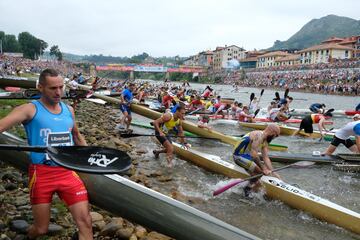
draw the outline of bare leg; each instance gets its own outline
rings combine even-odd
[[[50,219],[50,209],[51,205],[50,203],[46,203],[44,204],[40,204],[32,205],[32,210],[34,221],[34,223],[29,227],[28,232],[28,236],[29,238],[34,239],[39,236],[46,234],[48,232],[48,228]]]
[[[164,144],[164,146],[166,150],[166,156],[169,168],[170,167],[172,167],[173,152],[173,148],[172,144],[168,141],[165,141]]]
[[[92,240],[93,238],[91,217],[89,211],[89,206],[88,201],[82,201],[69,206],[69,209],[77,226],[79,230],[79,239],[82,240]]]
[[[330,145],[326,150],[326,151],[321,154],[323,155],[331,155],[336,150],[336,146],[334,146],[330,144]]]

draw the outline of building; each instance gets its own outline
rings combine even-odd
[[[257,57],[266,53],[268,52],[264,51],[259,51],[253,50],[255,51],[246,51],[245,54],[245,58],[240,60],[240,68],[256,68],[257,64]]]
[[[300,57],[300,64],[308,64],[327,63],[332,62],[333,59],[348,59],[352,58],[353,54],[353,48],[335,43],[327,43],[323,44],[317,45],[299,51]]]
[[[300,60],[301,56],[298,54],[290,54],[290,55],[280,58],[276,59],[275,62],[275,66],[285,66],[298,65],[300,64]]]
[[[195,56],[190,56],[190,57],[184,60],[183,64],[189,66],[198,66],[199,64],[199,55],[193,55]]]
[[[351,58],[360,58],[360,35],[356,36],[346,37],[344,38],[332,37],[322,42],[322,44],[333,43],[348,47],[352,48],[353,50]]]
[[[212,51],[203,51],[198,54],[199,56],[198,64],[201,66],[207,67],[211,67],[213,63],[214,56],[214,52]]]
[[[282,58],[289,56],[291,56],[292,55],[288,53],[283,51],[273,51],[275,52],[271,52],[258,56],[257,59],[257,63],[256,67],[259,68],[266,68],[274,66],[278,66],[276,65],[276,61]]]
[[[232,60],[236,60],[240,61],[240,60],[245,58],[245,50],[235,45],[230,45],[232,46],[218,47],[214,50],[214,55],[213,64],[212,66],[214,71],[219,71],[223,69],[228,67],[228,62]]]

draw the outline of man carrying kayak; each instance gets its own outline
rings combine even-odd
[[[121,96],[121,100],[120,109],[123,114],[123,116],[118,127],[123,129],[124,127],[128,132],[132,119],[132,118],[130,106],[133,100],[133,92],[135,88],[135,84],[134,83],[130,83],[128,87],[123,90]]]
[[[327,149],[323,154],[324,155],[331,155],[336,149],[339,145],[340,143],[347,147],[350,150],[355,153],[360,153],[360,114],[357,114],[353,116],[353,121],[347,124],[336,132],[331,143]],[[351,136],[355,136],[355,144],[350,138]]]
[[[160,150],[154,150],[153,152],[156,158],[158,158],[160,153],[166,153],[166,157],[169,167],[172,167],[173,152],[173,148],[171,138],[169,135],[177,135],[180,137],[180,141],[186,148],[189,145],[185,142],[184,135],[182,125],[182,121],[185,115],[185,108],[182,106],[180,104],[173,115],[171,112],[164,113],[160,118],[156,119],[153,123],[155,129],[155,133],[156,137],[161,144],[164,148]]]
[[[251,176],[263,173],[265,175],[269,175],[271,174],[276,177],[280,178],[277,173],[272,173],[272,169],[273,170],[271,161],[268,155],[268,145],[272,140],[280,135],[280,128],[275,124],[269,124],[266,129],[262,131],[256,130],[244,135],[236,146],[233,151],[233,159],[236,164],[244,168]],[[249,185],[244,188],[245,196],[248,196],[251,189],[257,190],[260,185],[259,178],[254,180],[250,180]],[[260,151],[262,155],[263,163],[260,159],[259,153]]]

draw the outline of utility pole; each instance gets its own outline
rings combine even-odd
[[[2,44],[2,40],[0,38],[0,54],[3,54]]]

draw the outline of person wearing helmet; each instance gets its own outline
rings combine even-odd
[[[343,127],[337,131],[336,132],[331,143],[327,149],[323,154],[324,155],[331,155],[336,149],[339,145],[340,143],[347,147],[349,150],[355,153],[360,153],[360,114],[357,114],[353,116],[353,121],[348,123]],[[351,136],[355,136],[355,144],[350,138]]]
[[[280,129],[278,125],[274,124],[270,124],[262,131],[256,130],[249,133],[243,136],[235,147],[233,151],[233,159],[235,163],[246,170],[251,176],[259,174],[270,175],[280,178],[278,174],[271,171],[273,170],[271,161],[268,155],[268,145],[272,140],[280,135]],[[247,197],[252,189],[257,190],[260,185],[259,178],[251,180],[247,186],[244,189],[245,196]],[[263,161],[260,160],[259,152],[261,152],[262,159]]]

